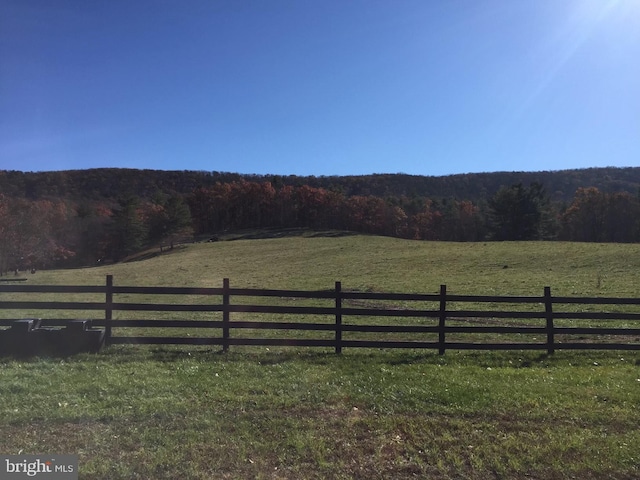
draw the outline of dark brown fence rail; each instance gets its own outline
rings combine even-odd
[[[236,345],[327,347],[340,354],[344,348],[402,348],[437,349],[441,355],[447,350],[545,350],[549,353],[563,349],[640,350],[640,298],[608,298],[553,297],[550,288],[545,286],[543,296],[489,296],[448,294],[445,284],[434,294],[389,293],[344,291],[339,281],[332,289],[316,291],[232,288],[226,278],[221,288],[157,287],[116,286],[109,275],[104,286],[88,286],[0,285],[0,313],[45,312],[64,311],[81,312],[93,327],[104,327],[106,344],[165,344],[218,345],[225,351]],[[74,318],[41,318],[40,324],[46,327],[68,326]],[[155,318],[121,318],[127,312],[156,312]],[[61,298],[66,294],[93,296],[93,301],[65,301]],[[266,321],[264,314],[296,317],[302,321]],[[0,327],[10,327],[25,316],[0,319]],[[180,329],[181,336],[167,336],[167,329]],[[309,333],[295,337],[298,332],[316,332],[317,336],[309,339]],[[179,313],[191,318],[165,318]],[[292,305],[311,301],[322,305]],[[190,334],[197,328],[199,335]],[[145,301],[130,301],[138,297]],[[305,321],[319,318],[325,321]],[[148,298],[159,299],[149,303]],[[478,307],[487,304],[487,310]],[[149,333],[162,332],[163,336]]]

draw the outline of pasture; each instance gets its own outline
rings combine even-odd
[[[640,357],[637,352],[558,352],[552,356],[529,352],[448,352],[348,350],[339,357],[323,349],[242,347],[225,354],[204,347],[113,346],[96,355],[84,355],[63,359],[0,360],[0,453],[67,453],[80,455],[80,477],[89,479],[172,478],[445,478],[640,478]],[[66,285],[101,285],[106,274],[113,274],[118,285],[217,286],[228,276],[234,286],[287,289],[325,289],[339,279],[345,290],[437,293],[441,284],[447,284],[450,293],[489,295],[540,295],[545,284],[557,295],[637,297],[640,293],[640,245],[584,244],[552,242],[458,244],[411,241],[371,236],[324,236],[311,233],[292,237],[196,244],[147,260],[88,269],[38,272],[27,282]]]

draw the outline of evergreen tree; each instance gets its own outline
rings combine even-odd
[[[493,240],[535,240],[550,236],[552,232],[547,230],[552,229],[550,206],[548,198],[541,184],[534,182],[527,188],[520,183],[509,187],[502,186],[498,191],[489,201],[489,230]]]
[[[155,242],[164,240],[168,240],[172,247],[175,240],[179,237],[193,234],[191,213],[188,205],[182,197],[174,195],[169,197],[162,198],[158,198],[156,203],[152,204],[147,214],[147,220],[149,231],[149,238],[150,242]]]
[[[130,196],[119,201],[119,207],[115,209],[112,216],[111,233],[111,241],[110,243],[114,260],[118,260],[138,251],[144,246],[147,236],[147,232],[138,210],[139,202],[136,197]]]
[[[166,220],[165,227],[165,235],[169,238],[172,248],[176,237],[182,235],[189,235],[193,233],[190,209],[188,205],[181,196],[171,196],[167,201],[165,207],[165,216]]]

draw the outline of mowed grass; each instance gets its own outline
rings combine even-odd
[[[98,354],[59,359],[0,359],[0,453],[72,453],[80,456],[80,477],[89,479],[330,478],[545,478],[640,478],[640,355],[636,352],[558,352],[551,357],[537,352],[448,352],[442,357],[431,351],[346,350],[338,357],[326,349],[234,347],[225,355],[213,348],[113,346]],[[220,286],[226,276],[234,287],[329,289],[339,279],[345,290],[435,293],[446,283],[451,294],[540,295],[547,284],[555,295],[637,297],[640,290],[640,246],[560,243],[506,243],[450,244],[353,235],[332,238],[308,236],[194,245],[145,261],[89,269],[43,272],[29,277],[29,284],[101,285],[108,272],[118,285]]]

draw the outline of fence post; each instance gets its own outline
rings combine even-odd
[[[341,282],[336,280],[335,285],[335,354],[342,354],[342,309],[341,286]]]
[[[439,354],[444,356],[445,352],[445,332],[446,310],[446,285],[440,285],[440,297],[439,320]]]
[[[110,274],[106,276],[106,281],[105,314],[105,345],[108,346],[111,344],[112,330],[113,301],[113,275]]]
[[[223,281],[223,352],[227,352],[229,348],[229,344],[230,330],[229,326],[230,318],[230,296],[229,291],[230,287],[230,283],[228,278],[224,278]]]
[[[548,286],[544,287],[545,307],[546,320],[547,340],[547,354],[553,354],[555,350],[554,347],[554,333],[553,312],[552,305],[551,288]]]

